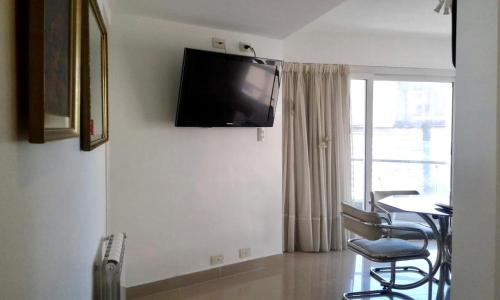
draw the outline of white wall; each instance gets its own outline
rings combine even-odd
[[[500,294],[495,294],[495,286],[498,286],[499,274],[498,261],[500,260],[499,229],[499,196],[497,192],[498,180],[498,135],[500,131],[498,120],[498,97],[497,90],[499,77],[498,70],[498,0],[484,0],[480,4],[473,1],[459,1],[458,12],[457,61],[456,82],[455,121],[454,151],[455,155],[453,184],[455,213],[453,227],[453,287],[452,300],[486,299],[499,299]]]
[[[175,128],[174,123],[184,47],[211,50],[211,37],[225,38],[229,53],[238,53],[238,41],[253,43],[259,57],[282,58],[282,42],[273,39],[135,16],[113,14],[110,49],[110,153],[111,198],[109,209],[109,222],[111,230],[124,230],[128,236],[126,263],[128,287],[210,268],[209,255],[224,254],[226,263],[238,262],[238,248],[252,247],[252,259],[282,253],[281,141],[281,109],[277,111],[274,127],[265,129],[265,142],[256,142],[256,128]]]
[[[100,239],[105,233],[105,165],[104,146],[89,153],[80,152],[78,138],[51,142],[41,145],[27,143],[26,123],[19,119],[16,85],[15,10],[15,1],[0,1],[0,246],[0,299],[92,299],[92,266]],[[22,129],[18,131],[18,121]]]
[[[284,55],[286,60],[299,62],[343,64],[370,66],[399,67],[424,68],[451,69],[451,38],[435,36],[415,35],[388,34],[365,32],[323,32],[303,29],[287,37],[284,42]]]

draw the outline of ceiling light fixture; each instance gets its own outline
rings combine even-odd
[[[450,13],[451,8],[453,0],[438,0],[439,2],[434,11],[439,14],[444,6],[444,10],[443,14],[445,15],[449,15]]]

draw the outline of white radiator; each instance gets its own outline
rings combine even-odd
[[[103,253],[98,272],[100,279],[99,277],[98,300],[117,300],[126,299],[122,289],[121,279],[125,248],[125,243],[126,235],[123,233],[118,233],[116,234],[112,234],[102,240]]]

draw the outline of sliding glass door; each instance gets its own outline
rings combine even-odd
[[[379,79],[374,76],[366,79],[352,79],[351,84],[351,126],[352,144],[351,148],[352,166],[352,198],[357,207],[365,206],[371,190],[416,190],[423,194],[450,197],[451,171],[452,119],[453,85],[451,81],[438,81],[386,79]]]
[[[366,121],[365,117],[366,107],[366,80],[352,80],[351,83],[350,99],[351,107],[351,198],[356,207],[363,208],[365,200],[365,137]]]

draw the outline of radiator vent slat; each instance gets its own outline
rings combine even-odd
[[[125,243],[126,235],[123,233],[118,233],[116,234],[111,234],[103,240],[103,245],[106,249],[102,259],[100,271],[101,277],[100,292],[101,300],[119,300],[125,297],[121,293],[121,282],[120,282],[122,270],[125,248]]]

